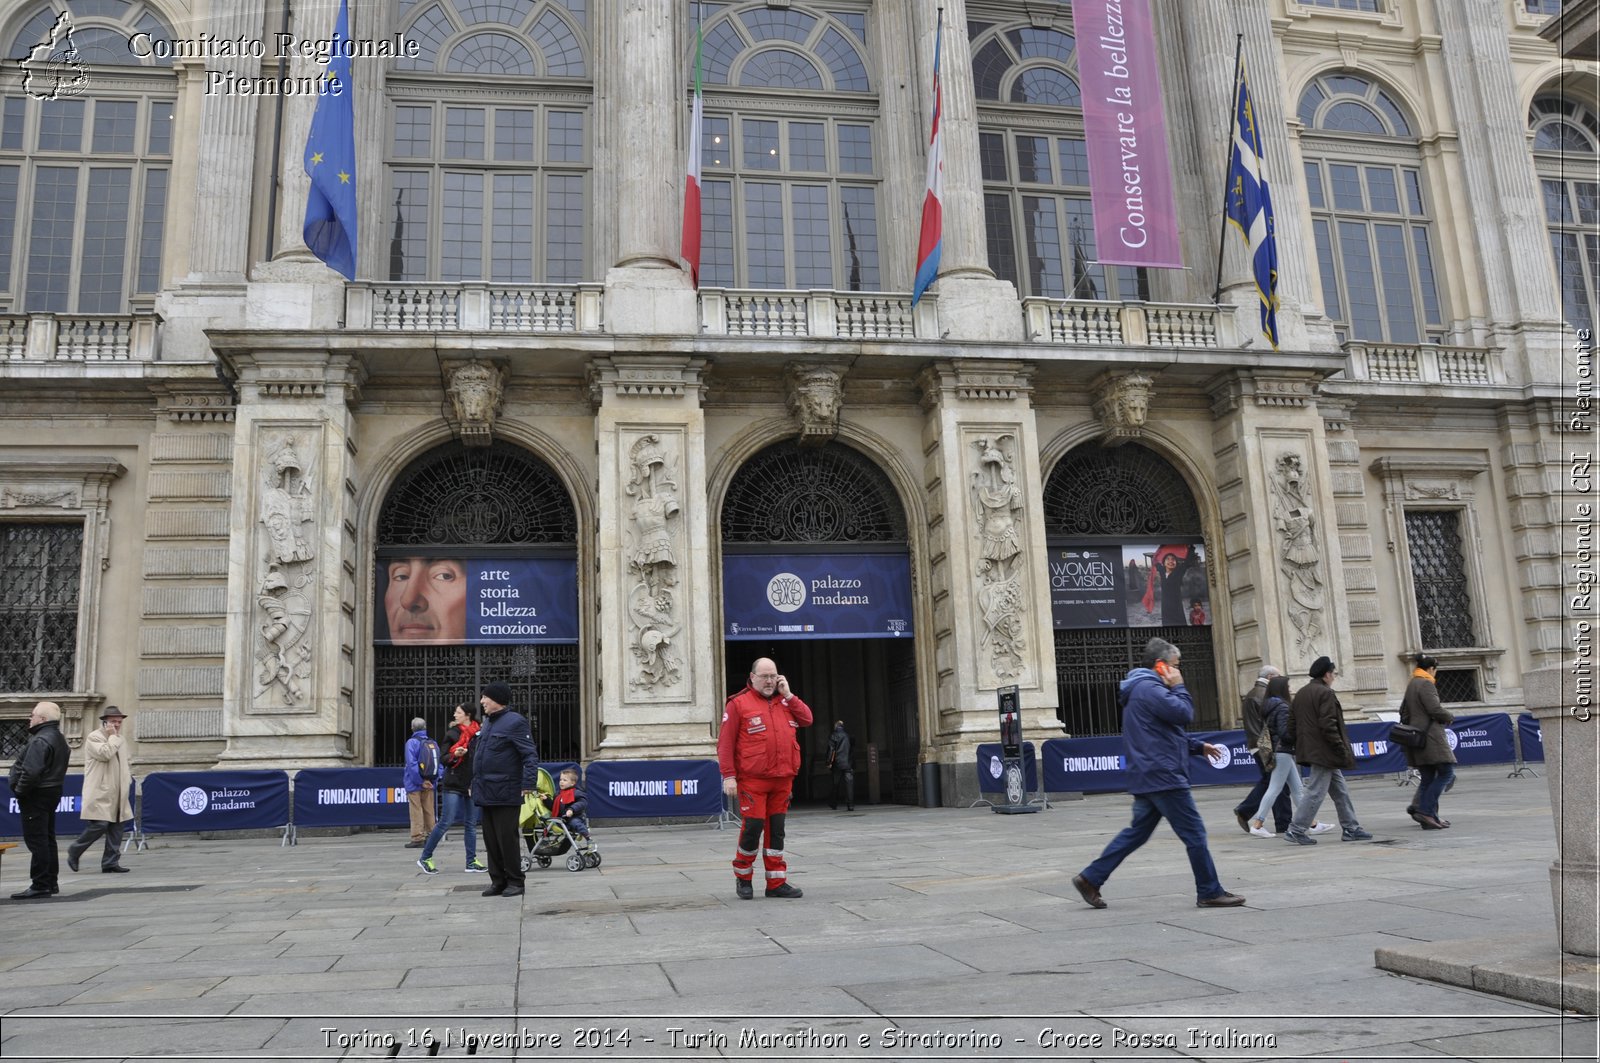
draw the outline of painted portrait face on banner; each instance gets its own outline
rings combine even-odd
[[[392,560],[381,566],[387,580],[383,595],[383,611],[388,624],[390,640],[394,645],[458,645],[466,642],[468,587],[466,567],[460,559],[412,557]]]

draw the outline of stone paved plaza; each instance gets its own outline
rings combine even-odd
[[[283,849],[271,838],[164,836],[126,857],[130,876],[65,872],[61,896],[47,902],[5,902],[0,952],[0,1055],[7,1059],[334,1059],[426,1057],[421,1031],[430,1030],[440,1055],[501,1059],[1357,1059],[1594,1059],[1595,1022],[1568,1012],[1384,972],[1373,965],[1376,949],[1484,939],[1485,960],[1508,947],[1554,947],[1549,879],[1553,839],[1546,782],[1483,766],[1465,769],[1443,805],[1453,829],[1423,834],[1401,811],[1411,793],[1386,776],[1353,781],[1357,810],[1377,841],[1299,848],[1242,834],[1228,811],[1242,793],[1233,788],[1197,790],[1224,885],[1249,899],[1242,910],[1197,910],[1182,848],[1166,827],[1105,886],[1108,910],[1087,909],[1068,880],[1127,819],[1126,795],[1095,796],[1012,818],[971,810],[863,806],[856,814],[801,809],[792,816],[789,851],[803,901],[737,901],[728,864],[736,835],[705,824],[596,828],[604,865],[594,871],[534,870],[522,900],[480,897],[486,876],[464,874],[459,836],[439,848],[440,876],[422,876],[401,833],[309,838]],[[4,893],[25,885],[26,855],[16,850],[4,861]]]

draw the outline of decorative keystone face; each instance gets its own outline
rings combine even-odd
[[[474,361],[458,365],[449,371],[448,393],[457,420],[462,441],[466,446],[488,446],[492,442],[494,423],[503,398],[505,379],[503,370],[491,365]]]

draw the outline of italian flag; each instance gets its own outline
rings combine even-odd
[[[698,288],[700,267],[702,214],[701,207],[701,142],[703,119],[703,97],[701,73],[703,34],[697,24],[694,87],[682,227],[681,256],[688,264],[693,287]]]

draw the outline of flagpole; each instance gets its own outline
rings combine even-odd
[[[1216,285],[1212,299],[1213,305],[1218,302],[1222,289],[1222,279],[1221,274],[1228,217],[1227,205],[1228,197],[1228,176],[1231,171],[1232,140],[1237,129],[1239,86],[1242,63],[1242,32],[1236,32],[1235,73],[1228,106],[1230,115],[1229,127],[1224,146],[1225,169],[1224,194],[1216,266]]]

